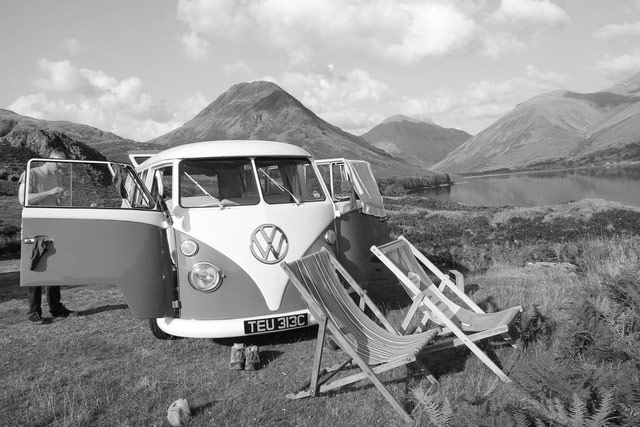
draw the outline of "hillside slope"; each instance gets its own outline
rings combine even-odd
[[[597,155],[617,155],[620,159],[627,149],[627,156],[638,156],[637,150],[628,150],[640,144],[640,73],[605,91],[584,94],[567,91],[557,91],[537,96],[517,106],[483,131],[470,139],[434,166],[433,170],[445,172],[474,172],[501,169],[524,169],[539,164],[557,162],[571,163],[584,161]]]
[[[47,121],[17,114],[9,110],[0,109],[0,143],[19,149],[25,149],[32,153],[26,158],[31,158],[34,154],[41,157],[46,157],[53,148],[64,147],[76,159],[103,160],[108,158],[112,160],[127,161],[126,152],[130,150],[149,149],[155,149],[156,147],[122,138],[114,134],[90,126],[64,121]]]
[[[263,139],[290,143],[305,148],[317,158],[344,157],[369,161],[377,176],[397,175],[402,176],[427,175],[431,172],[411,164],[367,143],[364,139],[353,135],[323,120],[317,116],[296,99],[278,86],[269,82],[259,81],[234,85],[183,126],[148,142],[166,147],[199,141],[229,139]]]
[[[369,143],[409,162],[424,168],[428,168],[432,166],[469,139],[471,135],[461,130],[444,128],[432,122],[420,121],[403,116],[392,116],[361,136]]]

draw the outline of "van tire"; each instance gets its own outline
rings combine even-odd
[[[154,319],[148,319],[149,321],[149,325],[151,332],[155,338],[163,340],[174,340],[180,338],[175,336],[168,334],[161,329],[160,328],[157,323],[157,319],[153,318]]]

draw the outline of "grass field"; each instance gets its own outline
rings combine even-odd
[[[18,202],[17,196],[0,196],[0,260],[5,259],[15,258],[19,256],[20,244],[20,228],[22,207]]]
[[[526,309],[519,323],[525,350],[511,374],[517,385],[505,385],[466,350],[444,352],[424,361],[441,383],[435,388],[423,377],[413,377],[413,367],[401,368],[381,377],[394,396],[412,413],[417,425],[459,426],[470,425],[502,426],[517,425],[640,425],[640,288],[640,239],[632,223],[637,217],[609,212],[610,224],[603,224],[600,216],[585,212],[586,205],[545,209],[547,219],[537,211],[488,210],[436,205],[418,206],[408,198],[391,201],[390,224],[395,232],[438,240],[429,244],[426,238],[419,242],[425,253],[466,271],[466,288],[474,300],[490,311],[520,304]],[[26,319],[26,299],[16,271],[0,271],[0,379],[0,417],[4,425],[58,426],[113,425],[167,425],[166,410],[173,401],[184,396],[191,404],[194,426],[247,425],[303,426],[402,425],[400,418],[370,382],[364,381],[327,396],[289,402],[283,395],[296,389],[310,378],[316,328],[258,338],[262,368],[253,372],[228,370],[231,341],[185,339],[169,341],[156,340],[149,332],[146,321],[133,319],[120,293],[112,287],[80,287],[63,289],[63,300],[70,308],[82,311],[79,317],[57,320],[51,325],[31,325]],[[371,294],[395,324],[399,322],[410,301],[379,263],[372,266]],[[606,231],[568,238],[568,233],[552,232],[558,227]],[[484,343],[489,354],[504,359],[509,350]],[[328,352],[324,362],[343,360],[341,351]],[[575,222],[559,220],[565,211]],[[530,261],[548,261],[554,264],[526,264]],[[485,232],[486,217],[493,234]],[[458,227],[462,236],[448,235]],[[518,229],[526,222],[528,233]],[[445,230],[437,237],[434,230]]]

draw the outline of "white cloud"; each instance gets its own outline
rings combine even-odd
[[[262,78],[277,83],[299,100],[313,112],[328,122],[356,135],[363,134],[389,116],[399,114],[426,121],[433,120],[436,124],[446,127],[453,127],[475,133],[483,129],[501,116],[513,109],[515,105],[539,94],[562,88],[566,86],[566,77],[551,71],[543,72],[530,65],[523,70],[523,75],[500,82],[484,80],[471,83],[459,91],[443,88],[423,98],[398,93],[385,83],[374,78],[366,70],[356,69],[341,74],[332,64],[321,70],[307,73],[291,72],[286,73],[279,79],[272,77]]]
[[[216,56],[250,50],[254,61],[276,61],[290,67],[306,67],[317,61],[332,61],[355,56],[367,61],[385,62],[394,61],[407,65],[433,58],[452,55],[475,55],[497,57],[512,51],[525,50],[530,42],[551,29],[560,28],[570,20],[562,8],[549,0],[502,0],[496,9],[494,2],[483,0],[458,0],[454,2],[439,0],[258,0],[240,2],[232,0],[178,0],[177,18],[187,26],[182,40],[189,57],[200,60],[215,50]],[[226,58],[231,63],[238,58]],[[232,43],[234,50],[226,48]]]
[[[405,62],[412,62],[416,59],[433,56],[440,56],[459,51],[471,42],[476,31],[476,23],[464,15],[458,9],[451,5],[431,4],[413,5],[405,9],[406,13],[410,14],[412,18],[400,41],[387,46],[386,51],[389,57],[399,59]]]
[[[355,69],[343,74],[338,73],[333,65],[329,64],[326,68],[315,72],[302,73],[298,72],[287,72],[279,79],[268,77],[263,79],[273,81],[281,86],[299,100],[314,113],[328,122],[352,133],[363,133],[382,119],[379,115],[373,115],[367,111],[367,104],[383,104],[396,96],[387,84],[373,78],[365,70]]]
[[[43,59],[37,61],[44,76],[34,83],[39,92],[17,98],[8,108],[20,114],[48,120],[66,120],[85,124],[129,138],[140,141],[145,141],[160,135],[180,126],[204,108],[207,104],[202,95],[197,94],[175,105],[171,105],[168,101],[156,99],[144,91],[142,81],[137,77],[129,77],[120,80],[101,71],[78,67],[66,60],[56,62]]]
[[[595,69],[612,81],[616,82],[629,76],[632,74],[640,71],[640,50],[636,50],[635,52],[616,56],[607,56],[603,59],[597,62]]]
[[[552,27],[565,24],[569,22],[569,18],[562,8],[548,0],[502,0],[499,7],[492,17],[495,21],[506,23],[510,23],[513,25],[534,24]]]
[[[89,88],[88,82],[80,73],[79,69],[66,60],[55,62],[42,58],[37,61],[37,64],[44,76],[36,80],[35,84],[38,89],[45,91],[53,91],[64,92],[85,90]]]
[[[238,2],[230,0],[179,0],[177,17],[188,26],[189,32],[183,39],[186,48],[191,54],[194,43],[200,48],[208,48],[200,41],[207,40],[210,48],[231,40],[236,45],[252,46],[254,51],[262,51],[265,55],[284,54],[294,63],[301,64],[312,56],[328,52],[357,52],[370,58],[399,60],[405,62],[411,62],[427,57],[444,55],[458,52],[472,42],[476,27],[475,22],[454,5],[438,1],[427,2],[415,0],[354,0],[347,2],[343,0],[258,0],[250,2]]]
[[[185,47],[185,50],[188,56],[195,60],[199,60],[207,58],[208,54],[209,42],[204,39],[197,33],[192,31],[190,33],[183,35],[181,39]]]
[[[554,72],[542,72],[530,65],[525,68],[525,75],[521,77],[516,77],[500,82],[483,80],[470,83],[460,93],[444,88],[423,99],[417,99],[408,97],[403,99],[401,112],[407,115],[415,117],[431,117],[438,124],[445,127],[453,127],[465,130],[472,133],[477,133],[506,113],[512,110],[514,106],[536,95],[558,89],[563,88],[566,83],[565,77]]]
[[[607,25],[601,28],[593,34],[594,38],[601,41],[606,42],[618,39],[622,39],[636,37],[640,37],[640,21],[635,23],[613,24]]]

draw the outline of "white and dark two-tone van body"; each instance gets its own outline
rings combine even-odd
[[[335,253],[354,277],[366,283],[370,245],[389,240],[382,202],[367,162],[338,159],[315,162],[307,151],[293,145],[266,141],[213,141],[183,145],[152,154],[131,154],[133,166],[111,162],[67,161],[61,179],[69,194],[64,203],[48,206],[26,204],[23,210],[23,226],[21,286],[110,284],[119,286],[135,318],[150,319],[151,330],[158,338],[181,337],[208,338],[236,337],[304,327],[314,322],[305,305],[278,264],[326,247]],[[33,159],[27,165],[32,168],[51,160]]]

